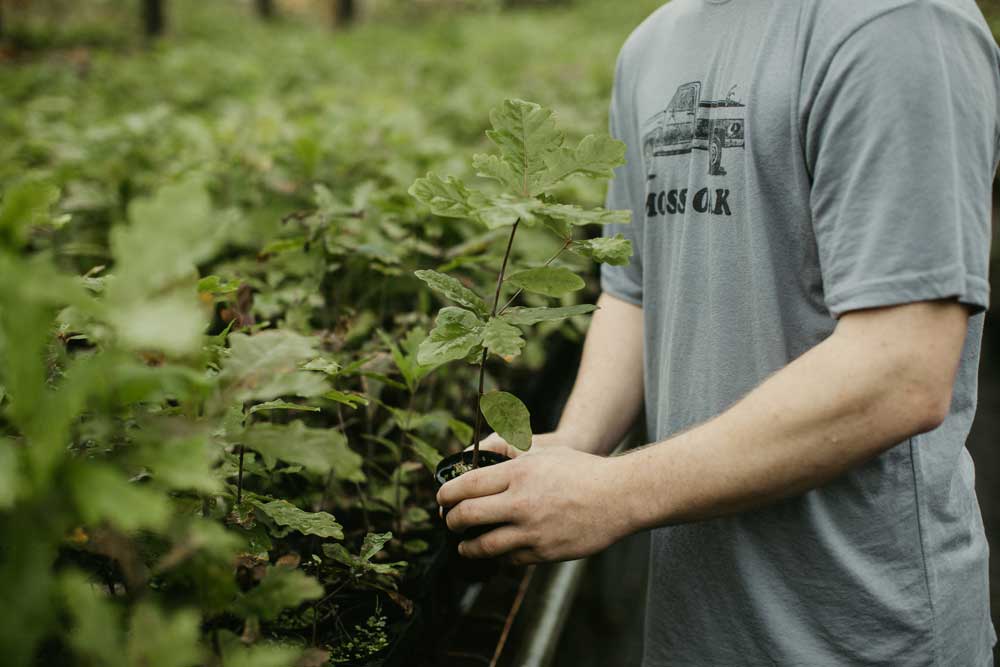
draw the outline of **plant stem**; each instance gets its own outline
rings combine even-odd
[[[482,416],[480,404],[484,391],[485,368],[488,354],[488,350],[484,347],[481,357],[477,399],[475,411],[476,416],[472,447],[473,445],[473,458],[472,465],[474,469],[479,467],[479,445],[481,429]],[[492,308],[491,318],[497,316],[500,297],[505,274],[512,248],[513,242],[520,220],[517,220],[512,227],[500,271],[498,276]]]
[[[565,251],[572,242],[573,238],[568,238],[557,252],[552,255],[541,267],[547,267]],[[510,298],[500,310],[498,314],[503,314],[511,305],[514,301],[523,291],[523,289],[518,289]]]

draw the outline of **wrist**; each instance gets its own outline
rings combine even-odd
[[[670,459],[663,457],[664,448],[654,444],[609,459],[615,466],[615,501],[630,532],[636,532],[674,524],[680,514],[678,503],[680,499],[673,485],[665,481],[671,476]]]
[[[550,443],[557,446],[565,446],[582,452],[591,454],[604,455],[598,443],[594,442],[593,437],[581,431],[583,430],[560,425],[556,430],[548,434],[551,438]]]
[[[635,465],[635,456],[613,456],[605,459],[609,472],[609,487],[611,491],[610,505],[620,528],[622,536],[638,532],[648,527],[644,520],[644,513],[643,500],[646,495],[643,489],[639,488],[639,479]]]
[[[565,447],[580,450],[577,439],[571,434],[564,430],[558,430],[534,436],[531,446],[547,449],[555,447]]]

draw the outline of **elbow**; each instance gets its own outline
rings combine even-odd
[[[928,432],[936,429],[942,425],[950,412],[952,396],[952,385],[943,387],[939,386],[925,388],[919,397],[915,398],[911,413],[913,418],[912,435]]]
[[[942,425],[950,413],[954,382],[954,372],[938,372],[927,365],[925,361],[914,359],[905,367],[902,377],[907,378],[900,383],[903,390],[903,404],[905,414],[901,415],[906,426],[907,437],[935,430]]]

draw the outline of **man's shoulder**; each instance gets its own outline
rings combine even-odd
[[[649,47],[657,41],[661,41],[673,26],[679,16],[691,11],[692,5],[703,0],[673,0],[662,5],[651,13],[640,25],[635,28],[626,40],[619,53],[619,66],[623,69],[627,70],[641,60]]]
[[[812,27],[812,35],[818,38],[822,36],[834,42],[842,41],[872,22],[884,21],[889,25],[896,21],[902,27],[908,21],[939,21],[944,17],[961,19],[968,26],[988,32],[987,24],[975,0],[793,0],[801,3],[803,22]]]
[[[988,31],[988,27],[975,0],[778,0],[773,9],[779,20],[797,20],[810,31],[813,38],[843,39],[870,22],[884,17],[888,20],[904,20],[918,13],[928,20],[936,20],[944,16],[957,17]],[[683,20],[705,10],[705,0],[672,0],[659,7],[632,32],[621,49],[620,58],[625,66],[642,57],[649,47],[661,42]]]

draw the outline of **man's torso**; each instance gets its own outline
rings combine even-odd
[[[633,152],[632,179],[641,170],[641,209],[636,211],[642,302],[646,319],[646,412],[650,439],[660,440],[721,413],[767,377],[830,335],[837,323],[829,312],[812,219],[811,178],[803,105],[827,47],[892,3],[851,1],[832,12],[822,0],[675,0],[649,19],[625,46],[619,71],[624,119]],[[992,638],[986,590],[987,550],[973,488],[973,469],[963,443],[973,416],[982,315],[971,320],[951,414],[943,427],[900,444],[879,458],[826,487],[747,515],[654,531],[645,648],[647,667],[666,665],[984,664]]]

